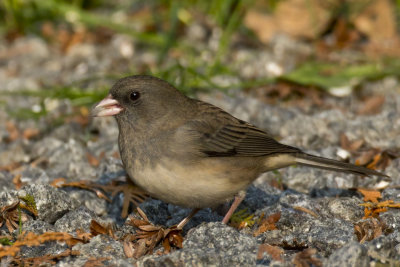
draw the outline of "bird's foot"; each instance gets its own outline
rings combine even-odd
[[[137,208],[139,214],[142,219],[137,219],[131,216],[127,224],[134,226],[138,229],[135,234],[127,235],[124,239],[124,251],[127,257],[131,257],[138,258],[142,256],[147,254],[151,254],[156,246],[160,243],[163,245],[165,254],[170,252],[173,248],[182,248],[183,238],[181,234],[182,229],[177,226],[173,226],[166,228],[161,226],[157,226],[151,223],[148,219],[145,213],[139,208]]]
[[[222,221],[222,223],[227,224],[229,221],[231,217],[237,208],[246,196],[246,192],[244,191],[240,191],[235,197],[233,202],[230,208],[226,214]]]

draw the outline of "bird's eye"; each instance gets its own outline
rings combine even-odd
[[[133,101],[135,101],[139,99],[140,97],[140,93],[136,91],[134,91],[130,93],[130,99]]]

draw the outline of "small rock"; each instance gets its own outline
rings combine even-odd
[[[53,223],[56,221],[69,211],[74,209],[73,202],[67,193],[61,190],[55,188],[48,185],[38,184],[34,184],[23,187],[23,189],[18,192],[18,196],[24,197],[27,195],[31,195],[34,197],[38,213],[38,219],[42,220],[49,223]]]
[[[82,206],[77,209],[71,211],[67,213],[61,218],[56,221],[54,225],[57,231],[61,232],[76,233],[76,230],[82,230],[88,233],[90,232],[90,225],[92,220],[98,219],[94,212],[89,210],[85,207]]]
[[[362,245],[356,242],[350,242],[350,243],[342,247],[334,252],[329,258],[326,263],[326,267],[339,267],[346,266],[350,267],[369,266],[369,259],[367,253],[367,249]]]

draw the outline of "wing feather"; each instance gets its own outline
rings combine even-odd
[[[188,122],[186,125],[196,137],[196,141],[201,145],[197,146],[201,153],[211,157],[242,156],[262,156],[280,153],[297,153],[302,151],[299,149],[279,143],[275,140],[266,132],[248,123],[236,118],[216,107],[206,103],[199,101],[199,111],[202,119]]]

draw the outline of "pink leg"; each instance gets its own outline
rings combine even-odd
[[[190,214],[186,217],[178,224],[176,228],[179,230],[182,230],[183,228],[189,221],[200,209],[196,208],[192,210]]]
[[[242,191],[237,194],[239,195],[236,195],[234,200],[230,208],[226,214],[222,221],[222,223],[227,224],[229,220],[237,208],[246,196],[246,192]]]

